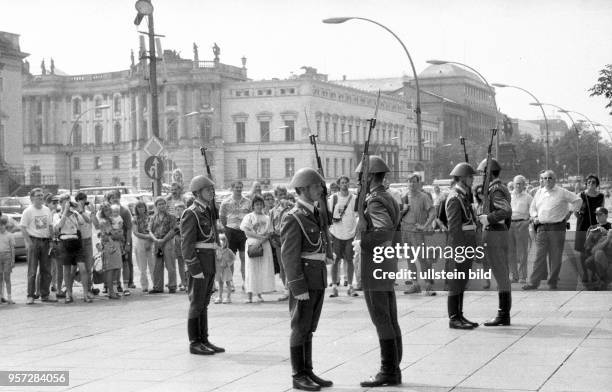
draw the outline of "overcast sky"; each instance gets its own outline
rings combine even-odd
[[[240,57],[247,56],[248,76],[253,79],[286,78],[292,73],[301,74],[300,66],[313,66],[332,79],[390,77],[413,73],[402,49],[392,36],[378,26],[363,21],[352,21],[339,25],[325,25],[320,20],[335,16],[360,16],[376,20],[393,30],[407,46],[418,73],[427,67],[426,60],[434,58],[464,62],[478,69],[489,81],[516,85],[529,90],[541,100],[583,113],[594,121],[604,123],[612,132],[612,118],[604,108],[605,99],[588,97],[587,89],[597,80],[599,70],[612,61],[612,0],[486,0],[481,1],[435,0],[420,1],[412,0],[153,0],[156,32],[167,36],[161,40],[164,49],[175,49],[187,58],[192,58],[192,42],[199,44],[200,60],[213,60],[211,46],[216,42],[221,49],[221,62],[240,66]],[[54,58],[56,67],[69,74],[97,73],[128,69],[131,49],[138,50],[138,28],[132,24],[136,13],[133,0],[0,0],[0,30],[21,34],[21,50],[30,53],[31,72],[39,74],[41,58]],[[526,119],[542,118],[539,109],[528,105],[533,99],[516,89],[498,89],[497,102],[501,110],[511,116]],[[546,114],[557,115],[551,107]],[[147,28],[144,21],[140,30]]]

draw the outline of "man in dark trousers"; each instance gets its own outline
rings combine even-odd
[[[188,315],[188,333],[190,344],[190,353],[198,355],[209,355],[225,352],[225,350],[212,344],[208,339],[208,329],[207,310],[214,287],[215,263],[215,249],[217,245],[217,234],[210,203],[214,203],[214,183],[205,176],[200,175],[193,178],[190,184],[190,190],[195,198],[193,204],[183,212],[180,222],[180,229],[182,240],[181,251],[188,270],[188,295],[190,303]]]
[[[385,175],[390,169],[380,156],[369,156],[369,178],[361,180],[369,185],[364,214],[366,222],[359,218],[357,232],[360,237],[361,269],[362,282],[366,304],[372,321],[376,328],[380,346],[381,358],[381,368],[377,375],[369,380],[361,382],[361,387],[376,387],[401,384],[401,373],[400,364],[403,350],[401,332],[397,316],[397,306],[393,280],[385,273],[392,272],[397,272],[397,261],[396,257],[386,258],[380,263],[374,262],[374,247],[393,247],[401,239],[397,234],[400,217],[400,207],[391,194],[387,192],[383,183]],[[356,170],[357,173],[361,172],[361,163]]]
[[[476,221],[471,202],[468,197],[473,181],[473,177],[476,172],[470,164],[463,162],[455,166],[450,175],[455,183],[448,196],[444,207],[447,219],[448,239],[447,245],[457,250],[469,247],[476,248],[477,244],[476,237]],[[448,259],[449,271],[457,270],[457,276],[453,279],[449,279],[449,288],[447,304],[449,319],[449,327],[453,329],[474,329],[479,323],[471,322],[463,316],[463,298],[473,260],[467,257],[456,259],[452,257]]]
[[[484,240],[487,245],[485,249],[485,255],[492,270],[495,279],[497,283],[499,303],[497,316],[493,319],[484,323],[485,326],[491,326],[510,325],[511,293],[511,285],[509,277],[508,254],[509,235],[512,213],[510,193],[506,185],[501,182],[499,178],[501,167],[496,159],[491,159],[491,177],[488,190],[489,210],[487,214],[480,215],[478,218],[484,229]],[[484,159],[476,170],[483,172],[487,169],[487,159]]]
[[[289,303],[291,318],[290,352],[293,376],[293,388],[308,391],[318,391],[322,387],[329,387],[334,384],[313,374],[312,355],[312,336],[317,327],[324,299],[324,292],[327,282],[326,260],[331,261],[332,254],[327,234],[327,228],[323,225],[319,210],[314,203],[321,199],[324,180],[315,169],[303,168],[296,172],[289,186],[295,188],[298,198],[295,207],[283,218],[281,232],[281,259],[285,269],[287,284],[290,292]]]

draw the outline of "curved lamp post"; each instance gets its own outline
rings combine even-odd
[[[545,169],[549,170],[549,152],[550,148],[549,141],[549,130],[547,118],[544,110],[539,100],[532,93],[525,89],[517,86],[509,85],[498,83],[493,83],[492,86],[503,88],[514,88],[523,91],[529,95],[538,103],[543,115],[545,123],[546,135],[545,163]]]
[[[466,64],[459,62],[455,61],[435,60],[428,60],[427,63],[434,65],[454,64],[459,65],[468,69],[472,71],[478,75],[484,82],[487,86],[491,93],[493,101],[495,113],[495,128],[498,129],[498,124],[499,120],[498,115],[498,108],[496,103],[495,94],[494,90],[487,80],[479,71],[472,67]],[[499,131],[496,137],[496,158],[499,158]]]
[[[547,106],[551,106],[557,108],[560,113],[563,113],[567,115],[571,122],[575,131],[577,139],[577,144],[576,148],[577,152],[577,174],[579,177],[580,173],[580,143],[579,132],[573,119],[568,110],[566,110],[556,105],[548,103],[530,103],[530,105],[535,106],[539,106],[541,107],[543,105]]]
[[[599,142],[599,133],[597,129],[595,124],[585,115],[575,111],[567,110],[563,112],[570,112],[578,115],[584,118],[592,127],[596,135],[596,147],[597,169],[597,177],[600,178],[600,163]]]
[[[73,150],[72,152],[73,144],[73,134],[76,127],[83,115],[93,110],[106,110],[112,107],[108,104],[103,104],[105,105],[100,105],[93,107],[81,112],[73,122],[70,132],[68,140],[69,150],[66,154],[68,158],[69,180],[69,194],[72,195],[73,188],[72,179],[72,160]]]
[[[350,20],[363,20],[377,25],[387,31],[399,42],[408,58],[411,66],[416,87],[416,106],[415,111],[416,115],[417,135],[417,159],[419,164],[422,164],[422,146],[421,142],[422,134],[420,89],[418,78],[412,59],[406,47],[399,37],[390,29],[378,22],[367,18],[357,17],[334,17],[334,18],[323,19],[323,23],[330,24],[340,24]],[[408,95],[406,91],[405,96],[407,102],[408,100]]]

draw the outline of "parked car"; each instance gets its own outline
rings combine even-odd
[[[145,194],[125,194],[121,196],[120,203],[124,207],[129,209],[130,212],[133,216],[135,213],[134,208],[137,202],[142,200],[146,203],[148,214],[153,214],[154,204],[152,195],[144,193]]]
[[[0,200],[0,210],[2,213],[6,213],[21,214],[31,203],[30,197],[2,197]]]
[[[22,233],[18,226],[20,222],[21,218],[21,214],[11,213],[3,213],[3,216],[7,216],[8,218],[12,220],[15,226],[12,231],[12,234],[15,241],[15,255],[16,259],[21,257],[25,257],[27,253],[26,251],[24,238]]]

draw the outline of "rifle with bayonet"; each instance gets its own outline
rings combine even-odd
[[[487,158],[484,177],[483,180],[483,214],[489,214],[490,210],[489,190],[489,186],[491,179],[491,170],[492,152],[492,148],[497,129],[494,128],[491,135],[490,144],[488,145]]]
[[[201,155],[203,156],[206,169],[208,177],[212,181],[213,179],[208,161],[207,160],[206,152],[207,148],[205,146],[201,146],[200,149]],[[213,193],[213,199],[211,205],[211,209],[213,217],[213,219],[215,227],[216,227],[217,220],[219,219],[219,212],[218,212],[215,200],[214,191]]]
[[[322,182],[322,191],[321,198],[319,201],[319,208],[321,212],[321,217],[323,221],[323,225],[326,227],[330,227],[332,220],[331,214],[328,208],[327,204],[328,192],[326,182]],[[304,109],[305,118],[309,134],[310,143],[313,145],[317,164],[317,170],[324,179],[324,173],[321,159],[318,153],[316,138],[319,136],[312,133],[310,128],[308,119],[306,111]]]
[[[460,143],[463,147],[464,155],[466,164],[467,163],[469,163],[469,160],[466,148],[465,139],[463,136],[460,136]]]

